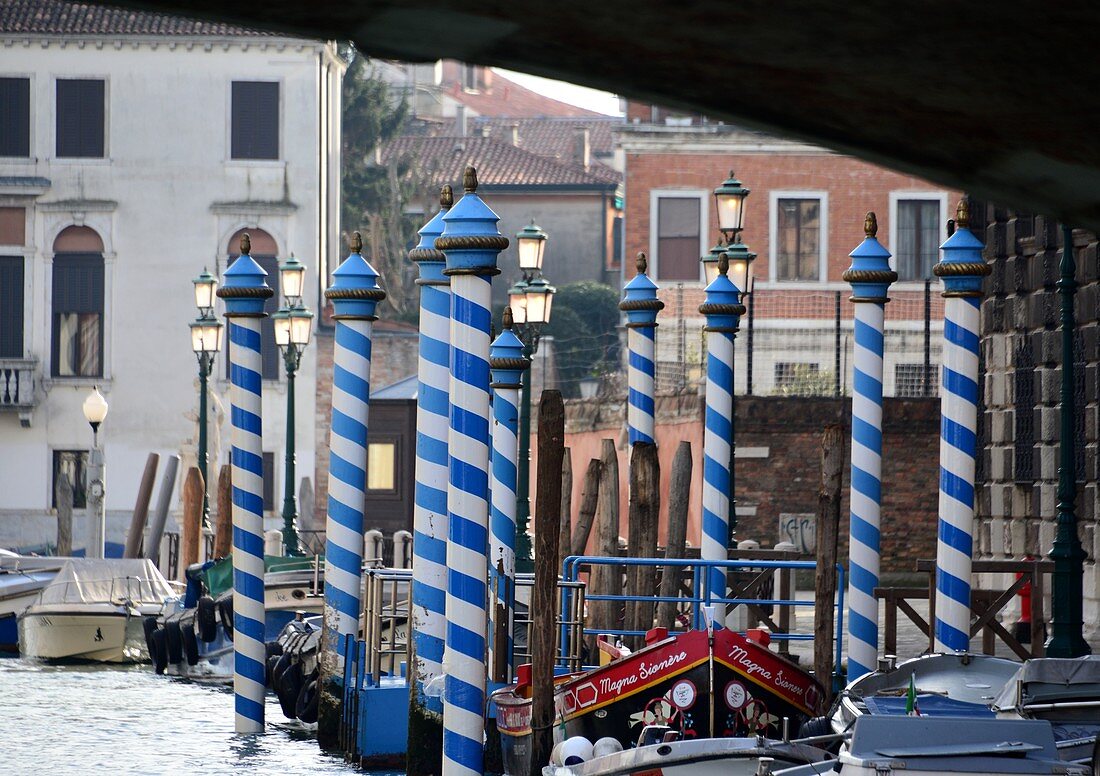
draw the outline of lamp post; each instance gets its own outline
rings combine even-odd
[[[208,400],[208,379],[211,374],[216,355],[221,349],[224,330],[223,323],[215,317],[213,312],[217,283],[216,278],[204,268],[203,272],[193,280],[195,301],[200,315],[190,325],[193,352],[198,360],[200,384],[198,447],[198,464],[203,480],[203,495],[202,528],[209,529],[208,424],[207,412]]]
[[[509,303],[514,320],[513,331],[524,345],[524,357],[531,360],[537,351],[542,329],[549,322],[555,289],[541,274],[548,235],[533,222],[516,234],[520,268],[524,277],[509,289]],[[531,539],[527,532],[530,516],[529,485],[532,370],[527,368],[521,375],[522,383],[520,402],[516,521],[517,525],[515,571],[522,573],[533,572]]]
[[[701,258],[708,287],[720,276],[719,261],[723,258],[729,267],[724,273],[739,292],[737,302],[742,303],[747,295],[753,291],[752,263],[758,254],[751,251],[740,240],[746,199],[750,192],[735,176],[732,169],[727,179],[713,190],[718,223],[726,245],[718,244]],[[735,382],[730,382],[729,433],[729,472],[728,527],[727,548],[732,549],[736,547],[735,535],[736,525],[736,485],[735,462],[736,438],[736,399]],[[734,370],[734,350],[730,348],[730,370]],[[730,334],[731,341],[736,337],[735,331]]]
[[[302,305],[302,292],[304,284],[305,266],[292,255],[279,268],[281,290],[284,297],[284,306],[273,315],[276,345],[282,350],[287,378],[286,442],[283,511],[283,540],[286,556],[303,556],[297,529],[298,508],[295,490],[295,377],[300,365],[302,355],[311,338],[313,313]]]
[[[1046,656],[1068,658],[1088,655],[1091,651],[1082,634],[1083,563],[1087,556],[1079,539],[1075,509],[1076,483],[1075,456],[1075,437],[1074,366],[1073,345],[1075,324],[1074,307],[1076,265],[1074,260],[1072,228],[1063,224],[1063,253],[1060,265],[1060,276],[1056,286],[1061,297],[1062,363],[1060,409],[1059,474],[1056,535],[1049,555],[1055,566],[1052,578],[1051,637],[1046,645]]]
[[[89,525],[86,554],[87,558],[105,558],[105,460],[98,442],[98,429],[108,413],[108,405],[98,388],[94,387],[92,392],[83,403],[83,413],[93,432],[93,444],[89,456],[87,501]]]

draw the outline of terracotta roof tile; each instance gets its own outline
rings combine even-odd
[[[491,87],[483,91],[465,91],[457,82],[451,86],[451,96],[481,116],[506,117],[598,117],[602,114],[553,99],[525,87],[494,72]]]
[[[268,33],[219,22],[200,21],[165,14],[117,8],[90,3],[68,2],[61,0],[0,0],[0,32],[8,34],[59,35],[141,35],[222,36],[262,36]]]
[[[455,183],[461,180],[464,167],[469,163],[477,168],[479,181],[484,186],[568,186],[614,188],[621,179],[619,173],[602,165],[592,165],[586,170],[579,164],[557,160],[531,152],[491,138],[443,136],[402,136],[392,141],[382,149],[382,161],[386,162],[399,156],[406,156],[428,175],[433,184]]]

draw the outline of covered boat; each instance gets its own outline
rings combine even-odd
[[[74,559],[69,560],[53,580],[18,618],[20,652],[26,657],[53,660],[85,660],[117,663],[147,661],[148,657],[142,618],[160,613],[167,600],[175,597],[174,589],[149,559]]]
[[[555,689],[555,736],[558,741],[579,735],[593,742],[605,737],[616,739],[625,749],[634,746],[646,726],[666,726],[675,740],[756,736],[779,737],[785,724],[794,730],[806,720],[823,712],[823,686],[798,666],[754,640],[727,629],[714,631],[712,643],[707,631],[691,631],[670,637],[664,629],[655,629],[647,635],[647,647],[595,669],[559,679]],[[519,683],[493,694],[506,773],[529,773],[531,726],[530,686],[522,680],[528,674],[521,670]]]
[[[1063,759],[1092,765],[1097,737],[1100,732],[1100,655],[1076,658],[1040,658],[1026,661],[1009,680],[993,703],[993,709],[1000,718],[1042,719],[1051,722],[1059,753]]]
[[[0,550],[0,651],[14,652],[18,650],[18,639],[17,616],[33,603],[39,594],[55,577],[68,558],[25,556]]]

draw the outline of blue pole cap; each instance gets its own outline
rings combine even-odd
[[[852,259],[852,264],[842,275],[843,280],[850,283],[853,289],[852,302],[861,302],[884,303],[889,301],[887,295],[889,285],[897,280],[898,275],[890,266],[889,261],[891,254],[877,239],[877,219],[873,210],[866,213],[864,225],[865,239],[849,254]]]
[[[509,240],[501,234],[497,227],[498,217],[475,192],[478,185],[475,168],[467,166],[463,175],[464,195],[442,218],[444,225],[443,234],[435,240],[435,248],[443,251],[446,257],[445,275],[464,274],[493,275],[498,273],[497,265],[498,253],[509,246]]]
[[[325,297],[333,302],[335,320],[348,319],[375,320],[377,304],[385,298],[386,294],[379,284],[379,274],[361,254],[362,242],[360,232],[354,232],[349,241],[350,254],[333,273],[334,279],[333,285],[325,291]]]
[[[440,194],[440,209],[418,232],[420,239],[416,247],[409,251],[409,259],[419,265],[419,283],[440,285],[447,282],[443,274],[446,258],[445,254],[436,247],[436,240],[444,231],[444,216],[453,205],[453,193],[451,185],[443,185]]]
[[[627,327],[636,327],[655,326],[658,312],[664,307],[664,303],[659,300],[657,295],[658,287],[647,275],[648,264],[645,253],[639,253],[636,262],[637,275],[624,286],[624,296],[619,306],[620,310],[627,314]]]
[[[266,300],[274,295],[274,290],[264,281],[268,273],[250,257],[250,236],[246,233],[240,237],[240,254],[230,267],[223,273],[223,282],[216,295],[224,300],[226,309],[225,313],[226,317],[265,317],[264,309]]]
[[[983,278],[991,272],[992,268],[984,260],[982,254],[985,245],[970,231],[969,203],[965,197],[958,204],[955,223],[955,231],[940,247],[943,253],[942,260],[933,267],[933,273],[942,279],[944,284],[943,297],[974,297],[981,296]]]
[[[490,346],[489,357],[492,381],[491,386],[497,388],[521,388],[522,371],[529,367],[530,359],[526,357],[523,344],[513,331],[514,324],[511,307],[506,307],[503,316],[503,330]]]
[[[706,317],[705,331],[738,332],[740,317],[747,309],[740,303],[741,291],[728,276],[729,258],[723,253],[718,260],[718,274],[705,290],[706,294],[704,303],[699,307],[699,312]]]

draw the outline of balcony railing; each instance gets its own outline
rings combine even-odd
[[[30,415],[38,400],[36,388],[38,361],[33,359],[0,359],[0,410],[10,410],[19,411],[23,425],[29,425]]]

